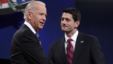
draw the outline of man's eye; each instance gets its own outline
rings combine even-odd
[[[42,13],[40,13],[40,15],[45,15]]]
[[[66,18],[65,19],[66,21],[70,21],[70,19]]]
[[[61,21],[70,21],[70,19],[68,18],[61,18]]]

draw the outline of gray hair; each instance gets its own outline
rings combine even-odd
[[[29,11],[33,12],[35,9],[35,4],[40,4],[46,6],[44,2],[40,1],[30,1],[27,5],[24,11],[24,19],[27,20],[27,18],[26,18],[28,14],[28,10]]]

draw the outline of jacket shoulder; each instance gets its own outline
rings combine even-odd
[[[97,37],[93,35],[84,33],[79,33],[78,38],[79,36],[85,39],[97,39]]]

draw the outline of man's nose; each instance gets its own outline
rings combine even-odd
[[[46,16],[43,16],[43,21],[46,21]]]

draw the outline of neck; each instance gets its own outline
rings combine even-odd
[[[30,24],[34,29],[36,32],[40,30],[37,30],[35,27],[35,26],[30,19],[26,20],[29,22],[27,23],[31,23]]]

